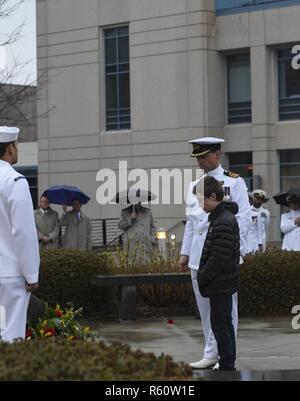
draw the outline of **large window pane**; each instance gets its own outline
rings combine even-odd
[[[129,58],[129,37],[127,36],[128,37],[123,37],[119,38],[118,43],[118,50],[119,54],[118,55],[118,59],[119,63],[127,62],[128,64]]]
[[[292,58],[296,55],[291,52],[292,46],[290,48],[284,49],[278,51],[278,63],[279,107],[279,120],[285,120],[300,119],[300,70],[294,70],[292,67]]]
[[[27,167],[16,167],[16,169],[20,174],[25,176],[28,182],[32,199],[34,209],[36,209],[38,205],[38,170],[36,166],[31,166]]]
[[[243,123],[251,122],[252,118],[251,107],[251,85],[250,62],[250,57],[248,53],[244,54],[227,56],[227,73],[228,81],[227,85],[228,89],[228,124]]]
[[[107,110],[113,109],[117,110],[118,106],[118,102],[117,85],[117,75],[108,75],[106,79],[106,104]]]
[[[252,156],[252,152],[238,152],[236,153],[231,153],[227,156],[229,156],[229,170],[239,174],[243,177],[245,181],[249,191],[253,191],[253,173]]]
[[[129,108],[130,104],[130,100],[129,95],[130,91],[129,84],[129,73],[124,73],[126,74],[121,74],[119,77],[120,98],[120,107],[123,108]]]
[[[128,36],[129,34],[129,27],[127,26],[122,26],[124,27],[119,27],[118,29],[118,33],[119,37],[124,36]]]
[[[234,65],[229,68],[229,103],[242,102],[246,102],[250,101],[251,97],[251,93],[250,70],[250,65]]]
[[[112,29],[105,30],[105,53],[106,89],[106,128],[108,131],[113,130],[130,129],[130,122],[131,118],[130,111],[130,81],[129,48],[129,30],[128,26],[123,26]]]
[[[296,149],[292,150],[288,150],[280,151],[280,168],[281,186],[281,190],[287,190],[292,187],[300,187],[300,149]]]
[[[105,45],[106,64],[113,64],[117,63],[117,43],[116,39],[107,39]]]

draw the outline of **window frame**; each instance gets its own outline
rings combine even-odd
[[[251,192],[254,188],[254,184],[253,165],[253,152],[251,151],[242,151],[240,152],[229,152],[227,153],[227,157],[229,169],[230,170],[232,169],[233,172],[237,172],[235,170],[236,167],[241,167],[252,166],[251,175],[252,176],[246,177],[242,175],[241,176],[245,181],[248,188],[247,182],[249,181],[250,186],[251,187],[247,189]],[[236,154],[243,155],[241,154],[246,154],[250,156],[251,161],[251,165],[250,163],[243,163],[245,164],[239,163],[235,164],[231,162],[231,156],[234,155],[238,155]]]
[[[226,92],[227,90],[226,97],[226,121],[228,126],[242,124],[252,124],[252,118],[253,120],[252,111],[252,99],[251,76],[251,56],[250,51],[245,51],[239,53],[225,54],[226,60]],[[229,118],[234,118],[234,116],[230,117],[230,113],[235,109],[230,108],[230,104],[235,104],[229,102],[230,98],[230,66],[239,65],[246,65],[246,61],[241,61],[233,63],[229,63],[229,58],[235,56],[242,56],[245,55],[249,56],[250,78],[250,102],[239,102],[248,104],[248,109],[246,106],[245,110],[250,110],[250,114],[249,121],[238,121],[234,122]],[[247,63],[248,66],[248,60]]]
[[[39,198],[38,200],[39,195],[38,190],[39,190],[38,181],[38,165],[24,166],[20,165],[22,166],[17,166],[16,165],[15,170],[26,178],[28,182],[31,196],[34,208],[35,210],[38,206]],[[32,186],[28,180],[30,178],[36,178],[36,186]],[[34,169],[35,175],[29,174],[31,175],[26,174],[26,172],[30,172]],[[32,189],[36,191],[36,198],[35,200],[32,193]]]
[[[295,165],[300,166],[300,150],[299,148],[297,149],[280,149],[279,152],[279,176],[280,190],[282,191],[284,187],[283,183],[283,179],[286,178],[299,179],[300,181],[300,175],[290,176],[282,175],[282,166],[290,166]],[[293,150],[299,151],[299,162],[282,162],[282,158],[283,152],[290,152]]]
[[[296,56],[291,53],[290,57],[286,56],[280,57],[280,52],[291,50],[294,45],[293,44],[288,47],[279,47],[276,49],[277,69],[277,92],[278,90],[277,99],[277,105],[278,109],[277,114],[277,118],[279,122],[300,121],[300,93],[298,95],[287,97],[281,97],[281,87],[282,83],[281,78],[281,64],[282,62],[286,63],[287,61],[291,62],[293,57]],[[282,110],[283,106],[286,108],[290,106],[291,108],[299,106],[299,111],[286,111],[285,114]],[[288,113],[295,115],[298,114],[298,117],[286,118],[281,118]],[[299,72],[300,75],[300,69]]]
[[[102,125],[102,132],[110,134],[112,133],[127,132],[131,132],[132,124],[131,90],[130,63],[130,23],[121,23],[123,24],[112,25],[101,27],[100,31],[101,39],[100,44],[101,42],[100,54],[104,54],[103,55],[101,66],[101,75],[103,79],[100,80],[100,89],[102,102],[102,111],[101,115]],[[128,27],[128,35],[117,36],[117,38],[121,37],[128,36],[128,62],[129,70],[128,68],[129,80],[129,127],[121,127],[120,116],[119,112],[121,110],[118,106],[118,115],[117,128],[114,127],[110,129],[108,126],[107,117],[108,113],[107,104],[106,90],[107,86],[107,74],[106,70],[107,66],[106,61],[106,32],[109,30],[120,29],[118,28]],[[119,65],[117,63],[117,71]],[[118,95],[118,103],[119,101],[119,93]],[[101,84],[101,80],[103,83]]]

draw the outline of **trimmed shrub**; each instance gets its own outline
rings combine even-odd
[[[52,306],[59,305],[65,307],[71,304],[76,308],[82,307],[85,313],[99,312],[100,311],[104,314],[109,314],[111,309],[110,301],[110,295],[111,289],[107,288],[92,288],[89,283],[90,277],[94,274],[104,274],[108,273],[108,265],[105,256],[97,254],[91,251],[83,251],[58,249],[56,250],[45,250],[41,252],[40,280],[40,286],[36,294],[40,298]]]
[[[45,340],[18,342],[12,344],[0,343],[0,381],[7,380],[61,381],[82,380],[86,381],[155,380],[192,380],[192,371],[187,365],[174,363],[170,356],[155,357],[153,353],[144,353],[139,350],[134,352],[127,345],[115,344],[108,346],[103,343],[94,343],[81,341],[69,342],[49,339]]]
[[[97,254],[90,252],[67,250],[49,250],[42,253],[40,289],[37,295],[51,305],[59,304],[64,306],[70,301],[77,308],[82,306],[85,311],[91,312],[96,311],[106,315],[116,312],[117,288],[92,288],[89,284],[90,276],[94,274],[125,274],[163,272],[178,272],[178,258],[166,261],[154,254],[147,264],[140,266],[128,264],[123,253],[119,251],[113,255],[107,253]],[[249,256],[241,267],[241,284],[239,294],[239,308],[241,316],[275,314],[290,314],[292,307],[300,303],[300,252],[290,252],[278,250],[273,250],[260,255]],[[167,308],[173,312],[182,311],[186,314],[194,314],[194,296],[191,283],[186,285],[145,285],[138,288],[138,305],[147,308]]]
[[[195,303],[193,290],[191,284],[178,284],[174,285],[162,284],[154,285],[142,285],[137,288],[137,305],[143,309],[143,313],[151,314],[155,310],[154,314],[161,314],[158,309],[171,314],[194,314],[195,308]],[[169,256],[167,260],[163,259],[160,253],[154,252],[150,255],[148,261],[142,265],[138,264],[136,260],[129,262],[128,253],[119,248],[118,247],[114,255],[107,253],[105,257],[109,262],[109,268],[110,274],[124,274],[147,273],[159,273],[178,272],[179,254],[175,253]]]
[[[272,250],[260,255],[256,255],[247,257],[245,264],[241,266],[241,284],[239,292],[239,307],[241,315],[276,314],[290,314],[293,306],[300,304],[300,252],[292,252],[277,250]]]

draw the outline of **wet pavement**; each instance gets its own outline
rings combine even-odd
[[[194,371],[194,379],[201,379],[207,381],[300,381],[300,370],[290,370],[276,371],[272,370],[268,371],[245,371],[228,372],[198,371]]]
[[[237,361],[236,366],[239,372],[227,372],[195,371],[195,378],[199,377],[209,380],[296,380],[300,381],[300,330],[294,330],[291,325],[292,316],[278,318],[264,318],[240,319],[237,346]],[[109,342],[120,342],[129,344],[134,349],[140,349],[146,352],[152,352],[157,355],[168,354],[172,356],[175,361],[188,363],[200,360],[203,354],[203,338],[200,321],[192,317],[183,318],[179,317],[165,317],[154,319],[140,319],[135,322],[120,322],[116,320],[89,320],[85,322],[94,330],[102,341]],[[167,323],[170,319],[174,319],[172,324]]]

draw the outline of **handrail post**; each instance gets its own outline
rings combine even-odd
[[[102,221],[102,227],[103,241],[103,245],[106,246],[107,244],[107,238],[106,225],[106,221],[104,218]]]

